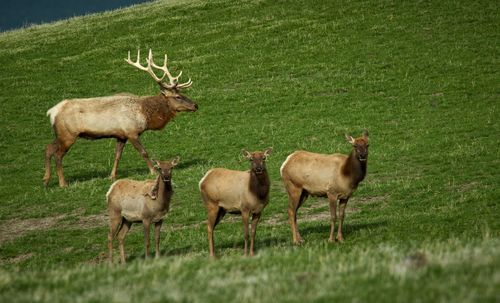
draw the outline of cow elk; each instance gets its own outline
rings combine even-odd
[[[266,160],[273,149],[269,148],[263,151],[249,152],[243,149],[243,154],[251,163],[251,169],[248,171],[238,171],[221,168],[216,168],[209,170],[201,180],[199,184],[202,199],[208,214],[207,228],[209,245],[209,252],[211,257],[215,257],[214,248],[213,232],[216,226],[226,213],[235,214],[241,214],[244,228],[244,237],[245,243],[244,250],[244,254],[248,256],[249,224],[249,219],[252,215],[251,230],[250,255],[254,256],[254,247],[256,228],[262,212],[269,200],[269,194],[270,182],[266,166]]]
[[[56,138],[53,142],[47,145],[45,152],[45,166],[44,185],[47,186],[51,177],[51,158],[55,157],[56,168],[59,180],[59,185],[63,187],[67,186],[63,173],[62,162],[64,156],[79,136],[89,139],[113,138],[117,140],[114,163],[110,178],[114,180],[125,143],[129,141],[145,160],[151,173],[154,173],[153,164],[139,139],[140,135],[147,130],[161,130],[179,112],[188,111],[195,112],[199,106],[179,91],[192,85],[191,79],[184,83],[177,82],[182,73],[181,71],[176,77],[172,76],[167,67],[167,58],[166,54],[163,66],[159,66],[154,63],[152,53],[150,49],[146,67],[140,64],[140,51],[135,62],[131,60],[129,51],[126,62],[140,70],[147,72],[160,87],[161,94],[154,96],[137,96],[125,93],[112,96],[81,99],[64,100],[48,110],[47,114],[54,130]],[[164,73],[161,77],[157,77],[153,68]],[[162,81],[167,75],[168,83]]]
[[[346,204],[356,189],[358,185],[364,178],[367,171],[368,146],[368,133],[365,129],[362,136],[356,139],[346,134],[347,141],[352,144],[353,148],[349,155],[337,154],[320,154],[304,151],[297,151],[289,155],[281,167],[280,171],[289,199],[288,215],[294,244],[298,244],[303,241],[299,233],[297,222],[297,213],[298,209],[309,195],[314,196],[326,196],[329,200],[331,219],[331,225],[329,241],[333,243],[337,212],[337,200],[339,200],[339,214],[340,220],[336,239],[343,242],[342,226],[344,221]]]
[[[145,256],[148,259],[150,247],[150,225],[154,222],[155,256],[158,259],[160,252],[159,248],[160,236],[160,231],[164,216],[168,213],[170,206],[170,201],[173,194],[172,184],[171,180],[172,176],[172,169],[180,162],[178,157],[172,160],[161,162],[156,161],[156,167],[158,175],[156,180],[137,181],[128,179],[122,179],[113,183],[106,195],[108,207],[109,221],[108,246],[109,260],[111,264],[113,260],[113,241],[116,236],[118,237],[121,261],[125,263],[124,239],[133,222],[142,222],[144,230]]]

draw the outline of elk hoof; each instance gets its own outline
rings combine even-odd
[[[303,244],[304,243],[306,242],[301,238],[297,239],[299,240],[295,240],[294,239],[293,244],[299,246]]]

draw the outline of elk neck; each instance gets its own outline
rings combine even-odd
[[[146,117],[147,129],[154,130],[158,130],[163,129],[168,122],[175,117],[176,113],[174,109],[169,105],[169,101],[167,97],[162,94],[161,95],[144,97],[141,101],[141,110],[145,117]]]
[[[270,182],[268,174],[267,169],[264,169],[261,173],[257,173],[253,170],[250,170],[250,181],[249,188],[252,193],[258,198],[261,200],[265,200],[268,198],[269,192]]]
[[[360,162],[358,158],[354,149],[353,149],[344,163],[342,167],[342,174],[347,177],[351,179],[351,184],[355,187],[363,180],[366,174],[367,168],[367,161]]]
[[[159,188],[158,189],[158,200],[163,203],[168,203],[169,200],[173,193],[172,184],[170,179],[166,181],[163,180],[161,175],[159,173],[156,179],[155,183],[155,187]]]

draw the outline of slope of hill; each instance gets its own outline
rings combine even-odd
[[[0,34],[0,102],[2,110],[0,141],[0,301],[6,301],[181,301],[283,301],[292,302],[345,300],[354,301],[498,301],[500,255],[499,216],[499,63],[498,4],[492,1],[422,1],[414,3],[386,1],[186,1],[157,1],[107,13],[87,16]],[[161,132],[146,132],[140,139],[153,158],[163,159],[179,155],[183,163],[174,171],[175,197],[162,231],[162,259],[143,261],[142,229],[135,225],[125,242],[130,264],[124,267],[105,265],[107,227],[105,203],[115,144],[114,140],[77,141],[63,161],[69,188],[59,189],[54,178],[46,191],[42,186],[44,148],[54,137],[45,111],[63,99],[111,95],[122,92],[144,95],[158,93],[158,88],[145,73],[139,72],[124,62],[128,50],[152,48],[158,58],[168,52],[172,68],[195,82],[187,94],[201,106],[197,113],[182,113]],[[360,134],[365,127],[370,133],[370,153],[367,177],[348,204],[344,243],[328,243],[329,221],[328,203],[323,198],[309,198],[299,212],[299,225],[306,242],[300,247],[292,246],[286,211],[288,201],[279,177],[279,167],[288,154],[299,148],[321,153],[350,152],[343,133]],[[219,166],[244,170],[249,166],[240,155],[241,148],[256,150],[270,146],[275,149],[267,164],[272,182],[271,201],[257,230],[257,257],[242,258],[243,231],[239,217],[226,217],[215,232],[218,260],[208,260],[204,210],[196,184],[209,168]],[[143,160],[131,146],[126,146],[118,176],[139,179],[150,178]]]

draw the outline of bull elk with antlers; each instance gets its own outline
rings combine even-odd
[[[45,152],[45,174],[43,179],[45,187],[49,183],[51,175],[51,158],[55,157],[56,168],[59,180],[59,185],[63,187],[67,186],[63,173],[62,162],[63,157],[79,137],[90,139],[113,138],[117,140],[114,163],[110,178],[114,180],[125,143],[129,141],[145,160],[151,173],[155,172],[153,164],[139,139],[140,135],[147,130],[161,130],[169,121],[175,117],[177,112],[189,111],[194,112],[198,109],[198,105],[179,91],[192,85],[191,79],[184,83],[178,83],[181,72],[175,77],[168,71],[166,54],[163,65],[159,66],[154,63],[151,49],[146,59],[147,65],[143,66],[140,62],[140,50],[135,62],[131,60],[129,51],[128,58],[124,60],[129,64],[149,74],[160,87],[161,94],[154,96],[137,96],[129,94],[120,94],[112,96],[81,99],[64,100],[48,110],[47,114],[54,130],[56,138],[53,142],[47,145]],[[157,76],[153,68],[163,72],[162,77]],[[169,83],[163,82],[164,77],[168,77]]]

